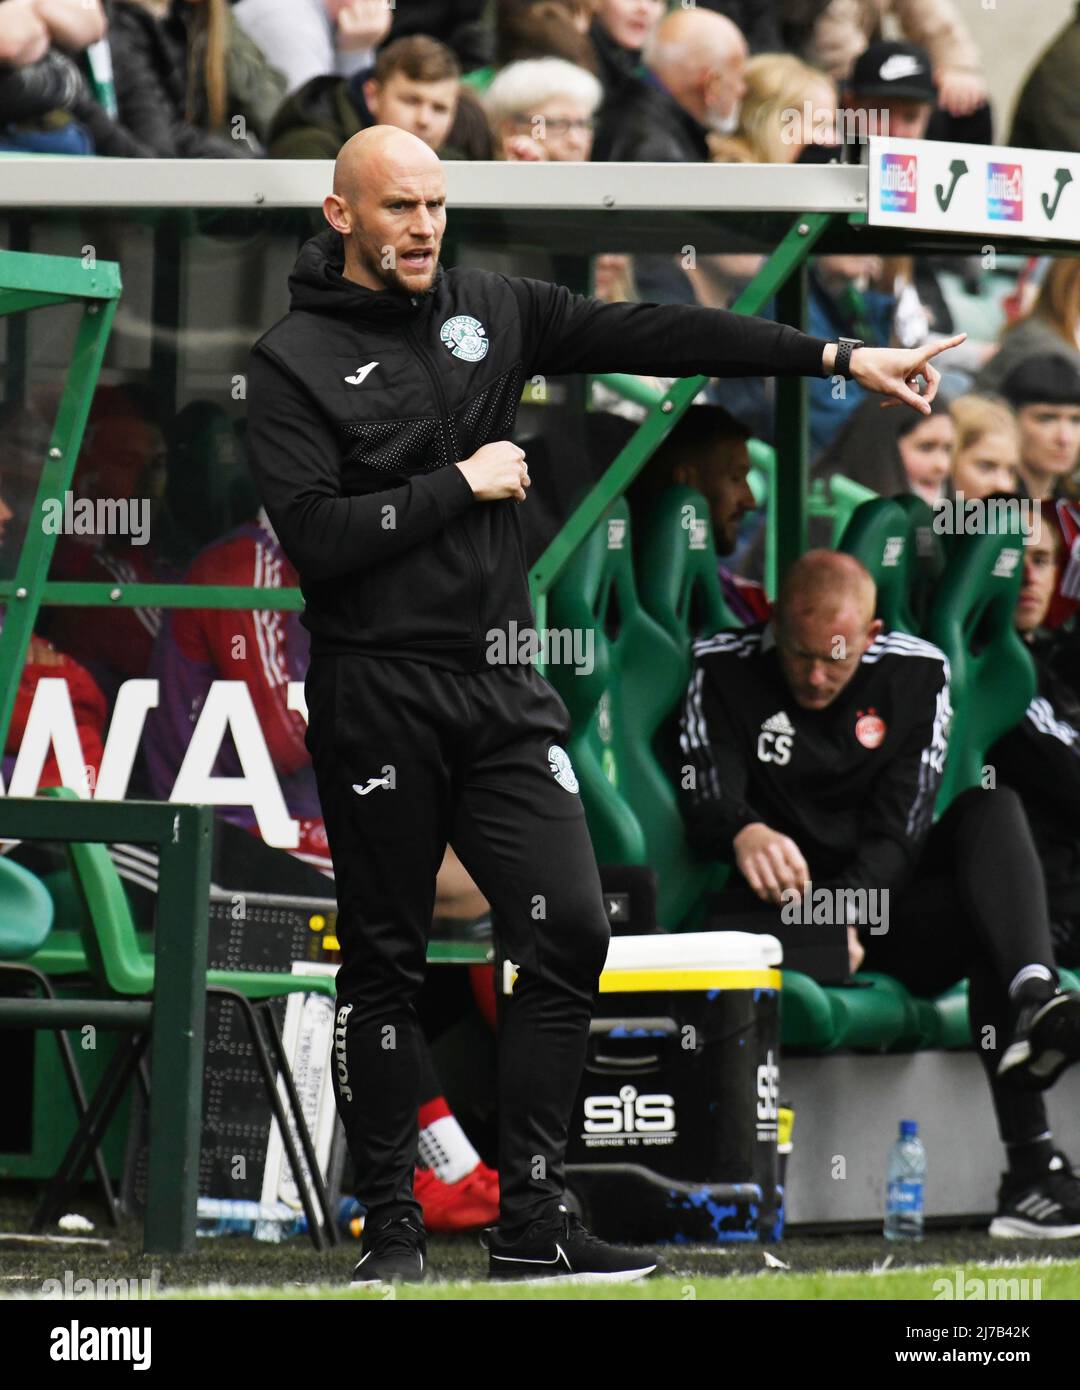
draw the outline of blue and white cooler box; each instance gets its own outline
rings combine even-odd
[[[783,1217],[783,1192],[777,1180],[779,1017],[781,944],[773,936],[733,932],[613,937],[600,983],[598,1005],[591,1027],[582,1085],[572,1114],[567,1155],[567,1181],[593,1231],[602,1237],[633,1242],[717,1242],[779,1239]]]

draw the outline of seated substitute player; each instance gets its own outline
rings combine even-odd
[[[291,310],[254,344],[248,367],[248,434],[253,468],[268,516],[299,575],[312,642],[306,686],[307,734],[334,867],[343,958],[336,986],[344,1046],[334,1073],[339,1109],[368,1217],[357,1283],[424,1278],[425,1235],[412,1188],[420,1035],[416,1016],[436,872],[449,842],[497,915],[505,951],[520,967],[499,1034],[500,1223],[488,1246],[494,1277],[570,1276],[595,1281],[642,1276],[656,1268],[652,1256],[607,1245],[589,1235],[563,1202],[567,1133],[610,932],[576,778],[564,749],[570,719],[565,704],[530,664],[492,664],[490,633],[534,629],[517,508],[531,482],[523,451],[511,439],[523,382],[538,374],[625,372],[652,375],[843,375],[925,412],[941,378],[930,359],[963,338],[908,352],[829,342],[768,321],[701,307],[599,303],[547,282],[438,263],[447,217],[442,163],[429,147],[406,131],[380,125],[355,134],[337,155],[333,189],[322,205],[329,227],[304,245],[290,281]]]
[[[694,404],[687,410],[628,490],[634,545],[640,548],[652,510],[665,490],[677,484],[700,491],[707,503],[718,564],[717,573],[725,601],[735,620],[748,625],[768,618],[770,606],[763,587],[735,573],[724,563],[736,550],[742,521],[757,507],[749,481],[751,465],[747,447],[748,430],[721,405]]]
[[[930,828],[945,758],[950,715],[948,663],[942,651],[919,638],[884,631],[875,614],[875,585],[853,557],[811,550],[786,575],[771,624],[698,641],[681,725],[683,808],[690,840],[701,852],[733,860],[739,870],[722,925],[767,932],[790,918],[784,907],[829,889],[837,932],[848,932],[851,970],[866,966],[895,976],[916,994],[932,996],[968,976],[970,1025],[989,1081],[1008,1161],[990,1234],[1003,1237],[1080,1235],[1080,1181],[1053,1147],[1041,1094],[1080,1053],[1080,994],[1060,991],[1051,942],[1043,876],[1021,801],[1012,790],[968,790]],[[889,913],[867,913],[870,894],[884,892]]]

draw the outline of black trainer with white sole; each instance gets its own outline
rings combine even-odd
[[[549,1219],[535,1223],[515,1241],[501,1240],[496,1227],[488,1233],[489,1270],[491,1279],[574,1284],[624,1282],[645,1277],[660,1268],[659,1262],[645,1251],[613,1246],[590,1234],[576,1215],[559,1206]]]
[[[1000,1186],[998,1211],[988,1229],[992,1237],[1007,1239],[1064,1239],[1080,1237],[1080,1178],[1073,1171],[1064,1153],[1055,1152],[1046,1173],[1039,1178],[1017,1178],[1006,1173]]]
[[[1069,1065],[1080,1058],[1080,991],[1055,992],[1050,998],[1023,1003],[1018,1010],[1012,1036],[997,1069],[998,1078],[1020,1089],[1042,1090],[1051,1086]]]
[[[421,1283],[426,1275],[426,1243],[423,1231],[408,1214],[377,1221],[373,1226],[369,1220],[365,1225],[363,1236],[364,1252],[353,1273],[351,1284],[358,1287],[396,1283]]]

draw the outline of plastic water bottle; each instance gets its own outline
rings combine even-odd
[[[884,1234],[887,1238],[921,1240],[923,1234],[924,1214],[924,1190],[926,1171],[926,1152],[917,1132],[917,1123],[912,1120],[900,1120],[899,1137],[890,1150],[888,1168]]]
[[[265,1241],[278,1242],[300,1232],[307,1226],[294,1210],[283,1202],[266,1204],[251,1200],[199,1197],[197,1201],[197,1236],[218,1237],[229,1235],[250,1235]]]

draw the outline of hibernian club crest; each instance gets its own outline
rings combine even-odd
[[[568,755],[563,748],[557,745],[550,745],[548,752],[549,766],[557,782],[569,792],[576,794],[579,790],[579,785]]]
[[[477,319],[466,315],[457,315],[445,321],[440,330],[440,341],[451,350],[452,355],[466,361],[475,362],[482,360],[487,354],[489,343],[484,327]]]

